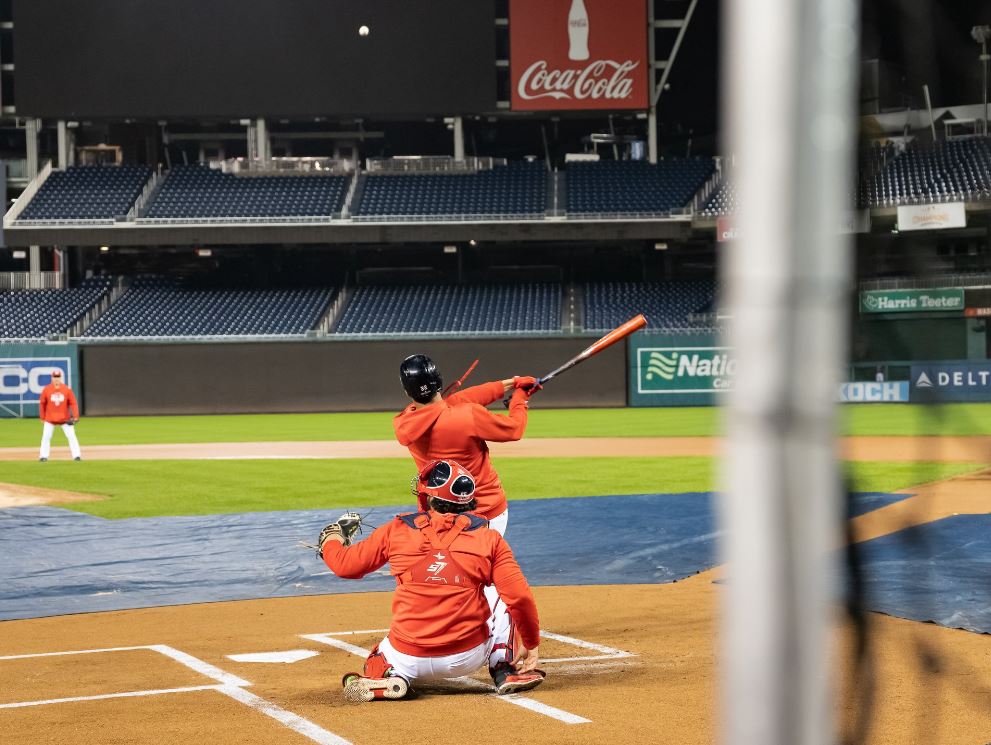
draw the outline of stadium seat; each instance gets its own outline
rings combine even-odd
[[[50,335],[66,333],[73,324],[110,292],[112,282],[110,278],[99,277],[87,280],[78,288],[66,289],[23,290],[0,292],[0,338],[11,340],[43,339]]]
[[[134,205],[152,174],[152,169],[146,166],[133,165],[101,166],[72,166],[63,171],[53,171],[45,180],[38,191],[18,217],[18,222],[95,220],[110,221],[127,214]]]
[[[359,287],[351,299],[336,332],[344,335],[419,333],[545,333],[561,331],[561,286],[554,284],[524,284],[520,285],[453,286],[379,286]]]
[[[191,289],[163,278],[147,277],[136,280],[128,289],[85,333],[85,337],[148,338],[235,336],[301,336],[314,327],[337,293],[332,287],[252,290],[230,289]]]
[[[544,161],[511,163],[472,173],[377,174],[364,176],[361,198],[352,211],[357,218],[394,219],[419,218],[450,219],[477,218],[505,219],[543,217],[546,211],[547,171]]]
[[[613,329],[638,313],[643,313],[648,321],[648,329],[669,330],[674,329],[700,331],[710,329],[713,324],[708,321],[693,320],[690,316],[694,314],[710,314],[714,312],[716,291],[715,283],[709,279],[689,281],[655,282],[615,282],[589,283],[584,286],[585,314],[585,330],[604,331]]]
[[[200,165],[181,165],[172,169],[152,196],[139,219],[151,220],[242,219],[262,218],[299,219],[334,216],[340,213],[351,177],[333,175],[279,176],[238,176]]]
[[[710,158],[683,159],[673,158],[651,164],[645,161],[612,161],[571,163],[567,169],[567,212],[570,217],[596,214],[617,216],[632,215],[663,215],[685,208],[714,171],[714,161]]]

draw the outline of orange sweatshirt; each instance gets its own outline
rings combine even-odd
[[[486,441],[503,442],[520,440],[523,436],[527,422],[527,399],[523,390],[516,390],[511,399],[508,417],[488,411],[485,406],[503,397],[504,389],[500,382],[496,381],[465,389],[436,404],[411,404],[393,419],[397,441],[408,448],[419,471],[433,459],[451,459],[466,467],[476,481],[476,513],[490,520],[506,510],[506,496],[496,471],[492,466]],[[420,509],[427,509],[421,499]]]
[[[414,656],[435,657],[466,651],[485,641],[489,635],[487,621],[491,613],[483,592],[484,586],[494,584],[506,605],[526,648],[539,645],[539,621],[535,602],[527,582],[508,545],[499,533],[487,527],[487,522],[473,514],[452,515],[428,512],[403,515],[376,529],[365,539],[347,548],[332,540],[324,544],[324,561],[339,577],[357,579],[387,564],[398,584],[393,599],[389,640],[398,651]],[[450,541],[446,548],[438,548],[435,543],[443,544]]]
[[[72,419],[78,419],[79,415],[76,401],[73,391],[68,386],[61,384],[57,387],[52,382],[43,388],[39,401],[39,417],[44,421],[54,424],[62,424],[68,421],[70,409]]]

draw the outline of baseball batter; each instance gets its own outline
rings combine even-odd
[[[61,370],[55,369],[51,374],[51,382],[43,388],[39,401],[39,416],[43,422],[43,431],[39,461],[46,462],[50,455],[51,440],[56,426],[60,425],[68,441],[73,460],[81,461],[81,452],[74,428],[74,423],[80,418],[75,396],[71,388],[63,382]]]
[[[475,483],[470,473],[453,460],[428,462],[417,477],[417,492],[427,506],[426,511],[401,515],[374,530],[365,540],[351,546],[351,540],[360,527],[361,515],[349,512],[323,529],[318,540],[318,552],[330,569],[341,578],[358,579],[388,564],[397,584],[392,605],[392,620],[388,634],[367,657],[363,672],[344,675],[344,696],[352,702],[403,699],[414,682],[466,676],[487,665],[497,692],[503,695],[531,689],[543,682],[544,674],[538,669],[539,622],[536,605],[528,584],[505,539],[475,513]],[[504,602],[491,612],[482,587],[493,581]]]
[[[523,437],[527,424],[529,397],[540,388],[534,377],[516,377],[470,387],[444,398],[442,377],[434,362],[426,355],[411,355],[400,364],[400,378],[404,389],[413,402],[392,420],[397,440],[408,448],[419,471],[433,459],[457,460],[474,475],[477,483],[477,513],[489,521],[489,527],[504,535],[508,522],[508,508],[506,496],[497,473],[491,464],[487,441],[501,442],[516,441]],[[509,404],[508,416],[490,412],[485,407],[506,395],[510,390],[514,391]],[[419,507],[424,510],[427,506],[421,499]]]

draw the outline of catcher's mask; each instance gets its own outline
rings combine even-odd
[[[459,507],[464,506],[470,509],[474,502],[475,482],[471,474],[463,467],[455,461],[443,460],[435,460],[428,464],[420,471],[417,482],[417,496],[427,501],[433,500]]]
[[[405,358],[400,366],[400,380],[405,391],[409,397],[418,403],[423,404],[428,403],[443,386],[442,377],[435,363],[425,355],[416,354]]]

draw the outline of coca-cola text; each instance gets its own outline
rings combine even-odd
[[[539,60],[528,67],[519,78],[517,92],[520,98],[528,100],[550,97],[556,99],[596,99],[619,100],[629,98],[634,84],[629,74],[639,66],[639,62],[628,60],[621,62],[605,59],[592,62],[582,69],[550,69],[547,60]]]

